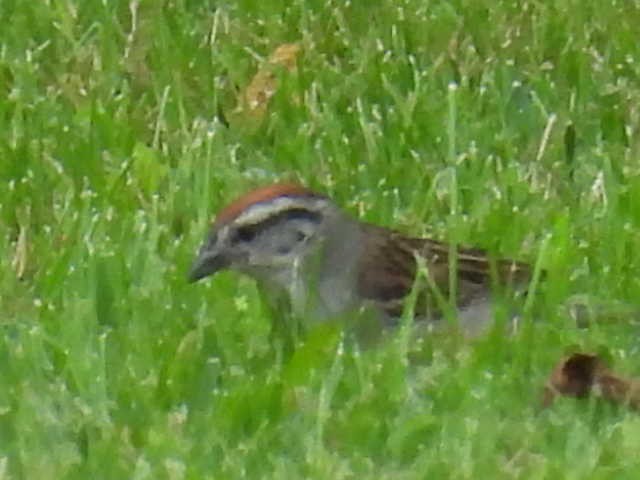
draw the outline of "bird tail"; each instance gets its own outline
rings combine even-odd
[[[587,294],[577,294],[570,297],[562,304],[561,308],[563,313],[571,318],[579,328],[587,328],[595,324],[601,325],[627,323],[630,324],[640,324],[640,305],[636,305],[625,302],[614,300],[606,300],[599,298],[594,298]]]

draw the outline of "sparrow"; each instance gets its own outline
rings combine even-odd
[[[407,299],[413,291],[414,304],[412,310],[416,321],[437,324],[453,313],[463,331],[473,334],[483,331],[493,321],[492,305],[496,289],[506,289],[523,294],[532,278],[532,269],[529,264],[509,259],[491,259],[485,249],[454,247],[436,240],[412,237],[391,229],[363,222],[344,211],[327,196],[295,183],[275,183],[250,191],[230,203],[219,211],[191,267],[188,278],[193,283],[227,269],[252,277],[269,298],[284,299],[293,314],[309,322],[320,322],[365,311],[379,320],[383,326],[397,325],[405,310]]]

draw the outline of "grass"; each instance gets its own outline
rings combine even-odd
[[[640,154],[640,45],[637,41],[640,8],[632,2],[559,0],[552,2],[465,1],[283,2],[96,1],[24,2],[4,0],[0,10],[0,312],[0,478],[334,478],[637,478],[639,472],[640,420],[635,413],[594,402],[562,401],[544,411],[539,408],[540,390],[553,363],[573,348],[604,353],[620,371],[639,375],[637,329],[628,321],[575,330],[557,308],[573,294],[632,303],[639,297]],[[270,319],[251,281],[228,273],[196,286],[185,284],[185,273],[212,214],[228,199],[257,184],[291,176],[325,192],[362,219],[541,263],[549,275],[534,303],[544,319],[509,340],[496,334],[464,344],[437,337],[426,339],[421,361],[409,364],[401,336],[378,348],[360,351],[329,326],[316,329],[290,359],[282,359],[270,340]],[[218,113],[232,111],[236,97],[275,46],[298,41],[303,49],[297,75],[283,75],[266,120],[258,127],[223,126]]]

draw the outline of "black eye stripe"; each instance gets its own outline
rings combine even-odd
[[[294,220],[301,220],[316,224],[321,222],[321,214],[319,213],[299,208],[285,210],[258,223],[242,225],[238,226],[232,234],[231,238],[233,243],[242,242],[250,242],[262,232],[282,222]]]
[[[290,220],[296,220],[296,219],[308,221],[312,223],[319,223],[321,219],[321,214],[307,210],[303,209],[291,209],[282,212],[276,216],[277,221],[282,221],[283,219]]]
[[[236,229],[234,233],[232,241],[235,242],[250,242],[255,238],[258,233],[258,229],[256,225],[246,225],[248,226],[243,226]]]

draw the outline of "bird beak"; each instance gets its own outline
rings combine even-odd
[[[219,271],[228,267],[230,263],[226,256],[217,251],[212,251],[203,249],[200,252],[191,267],[188,277],[189,282],[192,283],[206,277],[214,274]]]

